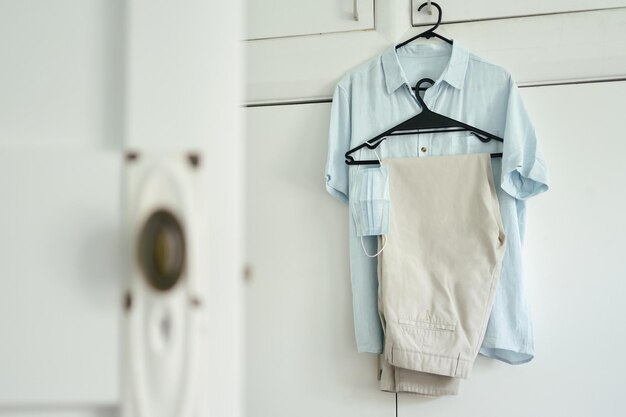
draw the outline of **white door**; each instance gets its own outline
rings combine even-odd
[[[563,415],[583,417],[598,411],[603,415],[622,415],[626,409],[621,398],[621,376],[626,370],[626,362],[617,359],[626,346],[620,302],[626,295],[626,267],[622,261],[622,237],[626,232],[626,200],[621,191],[626,169],[622,160],[626,145],[621,139],[621,103],[626,95],[626,81],[526,88],[522,91],[543,144],[552,174],[552,190],[528,203],[528,224],[525,255],[528,286],[535,328],[536,358],[529,364],[514,366],[479,357],[470,380],[464,381],[457,398],[426,399],[405,393],[398,396],[398,416],[494,416]],[[247,190],[248,257],[254,271],[247,290],[247,416],[341,416],[348,415],[395,416],[393,394],[379,392],[376,379],[376,356],[356,353],[353,331],[347,237],[348,207],[327,195],[323,182],[329,103],[253,107],[248,109],[248,165]]]
[[[458,399],[429,401],[405,394],[399,396],[399,416],[426,415],[436,417],[460,415],[521,417],[531,415],[585,417],[591,415],[619,416],[626,412],[620,387],[621,376],[626,370],[626,362],[617,359],[626,348],[626,332],[623,327],[622,301],[626,295],[626,266],[622,261],[623,245],[620,240],[626,231],[626,197],[619,191],[626,176],[626,166],[623,162],[626,145],[620,138],[622,108],[620,104],[626,96],[626,82],[612,82],[525,88],[522,92],[540,137],[551,172],[551,191],[529,202],[525,248],[525,267],[534,324],[536,356],[529,364],[513,366],[480,357],[469,380],[463,382]]]
[[[351,415],[368,416],[390,416],[394,408],[394,397],[377,390],[377,362],[375,356],[357,354],[355,349],[348,264],[347,215],[346,207],[328,196],[324,187],[323,176],[326,148],[324,139],[329,120],[329,105],[325,103],[251,108],[247,110],[247,222],[248,230],[247,251],[252,270],[246,296],[246,369],[246,409],[248,417],[273,416],[277,417],[298,415],[302,417]]]
[[[0,415],[19,415],[20,407],[84,409],[97,406],[104,413],[118,401],[118,317],[119,293],[118,220],[120,160],[119,153],[123,140],[122,36],[117,29],[124,20],[123,1],[90,0],[86,1],[64,0],[53,2],[11,0],[0,2],[0,183],[3,204],[0,213],[0,310]]]
[[[243,92],[243,65],[239,41],[243,35],[243,16],[240,2],[83,0],[36,1],[11,0],[0,2],[0,188],[4,194],[0,220],[0,332],[0,416],[77,417],[118,415],[121,398],[120,345],[121,280],[120,225],[121,164],[125,151],[199,151],[204,155],[210,186],[203,190],[209,202],[205,213],[211,236],[201,253],[206,256],[211,293],[206,302],[211,313],[205,331],[209,334],[207,383],[202,394],[211,415],[236,416],[241,414],[242,353],[240,288],[243,269],[243,162],[242,125],[238,108]]]
[[[500,2],[489,0],[490,5],[476,6],[473,2],[451,1],[450,7],[443,7],[444,17],[469,8],[477,17],[463,19],[464,23],[440,26],[437,32],[449,38],[456,39],[478,55],[508,69],[521,85],[606,79],[619,79],[626,71],[626,40],[623,23],[626,18],[626,7],[603,9],[593,4],[594,11],[580,12],[540,12],[554,2]],[[369,59],[394,43],[398,43],[425,30],[425,27],[412,27],[408,0],[390,0],[376,2],[375,29],[263,40],[251,40],[244,43],[248,69],[246,91],[246,102],[251,105],[312,101],[319,102],[329,98],[338,79],[349,69]],[[503,7],[513,18],[494,18],[490,12]],[[420,13],[420,24],[436,22],[436,13],[431,16]],[[525,17],[519,8],[533,7],[528,13],[538,15]],[[248,15],[248,20],[264,20],[264,15]],[[420,2],[416,0],[414,10]]]
[[[442,0],[445,17],[466,22],[442,27],[439,32],[462,43],[477,54],[510,70],[523,89],[522,93],[534,121],[552,173],[552,190],[529,203],[526,248],[527,285],[535,324],[536,358],[529,364],[514,366],[479,357],[471,380],[464,381],[459,396],[429,400],[408,394],[394,395],[377,390],[375,356],[356,353],[352,318],[347,235],[348,208],[325,193],[324,179],[330,99],[334,85],[342,74],[396,43],[422,31],[423,27],[409,29],[410,23],[421,24],[403,1],[376,2],[376,30],[250,41],[245,45],[249,62],[247,124],[247,196],[248,256],[253,272],[247,288],[247,412],[249,416],[333,416],[356,415],[396,416],[412,416],[591,415],[622,415],[625,411],[619,390],[626,364],[616,358],[626,345],[619,307],[626,290],[622,279],[626,271],[620,260],[620,238],[626,230],[621,214],[626,203],[619,190],[626,173],[620,158],[623,152],[619,122],[626,85],[626,30],[623,24],[626,12],[620,3],[603,2],[587,12],[588,4],[580,2],[508,3],[485,1],[480,5]],[[466,19],[462,11],[473,8]]]
[[[245,39],[263,39],[293,36],[374,29],[374,22],[375,0],[301,0],[296,2],[288,0],[246,0],[244,4],[248,17],[246,27]]]
[[[204,215],[209,233],[206,246],[197,250],[207,268],[207,277],[197,279],[208,287],[207,299],[201,302],[208,308],[208,319],[204,333],[209,340],[205,350],[199,354],[207,358],[208,368],[198,377],[208,382],[200,387],[200,396],[206,401],[208,413],[197,416],[240,416],[242,400],[243,352],[241,345],[243,304],[240,296],[244,270],[243,189],[244,152],[242,132],[243,126],[239,108],[243,86],[243,70],[240,44],[243,16],[239,2],[208,2],[169,0],[155,2],[151,0],[132,0],[128,5],[127,114],[126,151],[199,152],[204,173],[204,200],[207,205]]]
[[[465,22],[474,20],[497,19],[509,19],[513,17],[523,17],[537,15],[572,13],[584,11],[619,8],[626,6],[626,0],[598,0],[591,2],[580,0],[552,0],[548,2],[538,1],[514,2],[505,2],[494,0],[478,0],[470,2],[459,0],[438,0],[437,3],[445,10],[443,22]],[[428,15],[417,12],[417,5],[424,2],[419,0],[413,0],[414,7],[412,17],[413,25],[423,25],[429,23]]]

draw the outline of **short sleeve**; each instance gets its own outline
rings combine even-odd
[[[547,165],[539,145],[534,128],[515,82],[509,77],[509,90],[503,139],[503,146],[501,184],[503,190],[517,199],[524,200],[548,190],[549,186]]]
[[[330,121],[328,139],[328,153],[325,174],[327,191],[334,197],[344,202],[348,202],[348,166],[345,162],[345,153],[349,150],[351,131],[351,115],[349,99],[344,89],[338,83],[333,94],[330,116]]]

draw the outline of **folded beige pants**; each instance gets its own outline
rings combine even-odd
[[[448,395],[458,393],[459,378],[468,378],[483,339],[496,290],[505,246],[505,238],[493,178],[490,154],[470,154],[438,157],[384,159],[380,162],[389,168],[390,226],[383,252],[379,256],[379,312],[385,335],[384,351],[381,358],[381,389],[396,392],[411,392],[426,395]]]

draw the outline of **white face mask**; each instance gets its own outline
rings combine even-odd
[[[381,165],[378,167],[373,167],[362,169],[358,168],[354,175],[353,188],[350,199],[351,212],[357,228],[357,234],[360,238],[366,255],[370,257],[374,257],[381,253],[386,243],[386,235],[389,230],[389,211],[390,205],[389,184],[388,167]],[[383,235],[383,247],[375,254],[371,255],[367,253],[363,244],[363,236],[371,236],[374,235]]]

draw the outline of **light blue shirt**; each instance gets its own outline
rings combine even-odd
[[[381,158],[406,157],[423,157],[466,153],[503,152],[502,158],[492,158],[493,172],[507,241],[500,281],[480,353],[514,364],[530,361],[534,356],[532,323],[524,285],[522,265],[522,250],[526,217],[526,199],[548,190],[548,172],[530,118],[522,101],[516,84],[506,70],[471,53],[455,40],[453,45],[438,43],[411,43],[397,50],[393,45],[379,55],[345,73],[335,87],[330,117],[328,158],[326,168],[326,188],[331,195],[345,202],[352,198],[352,186],[357,166],[346,166],[344,154],[350,149],[420,112],[420,105],[410,89],[418,80],[427,77],[437,81],[424,93],[424,100],[429,109],[494,134],[504,139],[503,143],[494,140],[484,144],[468,132],[456,132],[432,134],[417,134],[389,137],[376,149]],[[359,352],[382,353],[383,335],[377,307],[377,260],[366,256],[357,233],[353,217],[349,214],[350,263],[356,343]],[[371,150],[365,148],[353,154],[356,160],[377,158]],[[363,236],[368,254],[376,251],[376,236]]]

